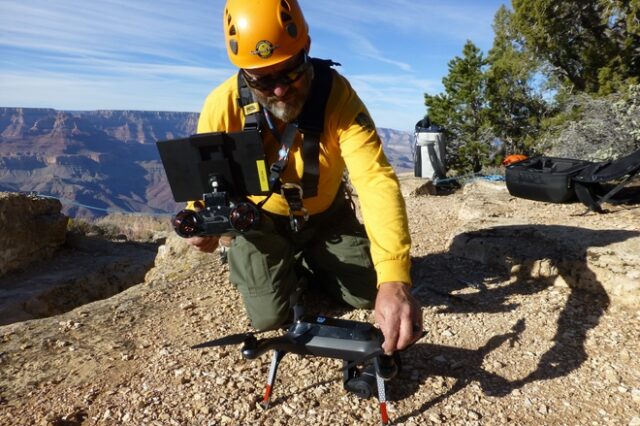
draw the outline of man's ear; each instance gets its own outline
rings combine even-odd
[[[310,50],[311,42],[311,37],[308,37],[307,43],[306,43],[305,48],[305,52],[308,56]]]

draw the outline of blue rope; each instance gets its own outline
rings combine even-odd
[[[455,177],[441,179],[437,179],[433,182],[437,185],[461,181],[459,180],[471,182],[475,180],[481,180],[479,179],[486,180],[496,182],[505,181],[505,177],[501,175],[483,175],[479,173],[474,174],[473,173],[469,174]]]

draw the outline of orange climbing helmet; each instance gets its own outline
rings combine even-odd
[[[230,61],[239,68],[252,69],[270,66],[284,61],[298,54],[304,49],[308,50],[310,43],[307,24],[297,0],[227,0],[224,13],[224,28],[226,48]]]

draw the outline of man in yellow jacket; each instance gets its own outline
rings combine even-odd
[[[241,292],[246,309],[254,327],[260,330],[274,328],[291,319],[290,295],[297,287],[302,266],[313,274],[313,285],[318,285],[341,301],[358,308],[375,307],[375,317],[385,337],[383,348],[388,353],[405,348],[421,335],[422,319],[419,305],[410,294],[410,239],[405,207],[397,179],[382,150],[382,144],[367,110],[346,79],[330,67],[331,79],[317,157],[317,191],[313,194],[301,194],[305,172],[303,146],[306,136],[297,132],[290,146],[283,145],[281,138],[291,123],[295,123],[305,107],[321,64],[309,59],[310,38],[306,21],[296,0],[227,0],[223,22],[229,60],[241,70],[210,93],[199,117],[198,133],[219,131],[235,132],[244,130],[249,115],[258,116],[263,125],[262,137],[268,164],[279,162],[284,167],[278,177],[278,186],[293,189],[295,201],[278,192],[266,196],[250,196],[250,201],[261,205],[262,215],[260,227],[239,235],[233,242],[228,254],[231,281]],[[358,221],[350,204],[345,198],[342,182],[345,166],[358,196],[365,230]],[[218,245],[218,237],[194,237],[187,240],[200,251],[213,252]],[[243,80],[255,103],[249,108],[240,101],[239,78]]]

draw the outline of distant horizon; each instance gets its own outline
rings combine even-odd
[[[129,112],[166,113],[189,114],[195,114],[199,115],[201,112],[185,111],[176,111],[154,110],[126,109],[79,109],[75,110],[67,109],[61,109],[48,107],[44,107],[0,106],[0,109],[21,109],[44,110],[48,110],[60,112],[71,112],[75,113],[92,112],[106,111],[115,112]],[[395,131],[410,134],[414,132],[412,132],[388,127],[376,126],[377,129],[382,129]]]

